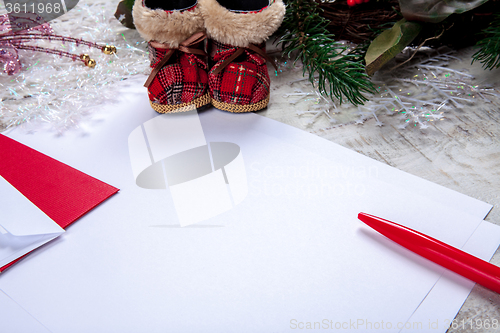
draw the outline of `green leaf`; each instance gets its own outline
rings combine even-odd
[[[383,32],[373,40],[369,47],[365,56],[366,67],[366,71],[370,76],[379,69],[386,63],[404,49],[420,32],[422,28],[421,24],[416,22],[410,22],[403,19],[395,23],[393,27]]]

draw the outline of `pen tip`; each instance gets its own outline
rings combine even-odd
[[[362,217],[366,217],[367,215],[367,214],[363,212],[359,212],[361,213],[358,213],[358,219],[360,219],[361,221]]]

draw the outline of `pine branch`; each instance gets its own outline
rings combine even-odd
[[[497,13],[494,18],[489,27],[483,30],[482,32],[485,36],[485,38],[479,41],[475,46],[481,49],[472,55],[472,59],[473,58],[472,62],[477,61],[481,62],[484,69],[489,69],[500,68],[500,14]]]
[[[355,105],[363,104],[367,99],[362,93],[374,93],[374,87],[365,72],[365,68],[359,50],[349,53],[346,46],[334,40],[334,36],[328,33],[327,29],[328,21],[320,16],[317,3],[313,0],[288,0],[285,18],[279,32],[281,36],[278,43],[282,43],[286,55],[291,56],[293,52],[299,53],[296,60],[301,60],[304,65],[304,74],[308,71],[310,83],[315,84],[315,75],[319,75],[318,80],[318,88],[332,99],[335,97],[342,103],[345,99]]]

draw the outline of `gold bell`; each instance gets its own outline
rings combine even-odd
[[[93,68],[96,66],[96,61],[93,59],[89,59],[85,61],[85,65],[88,67]]]
[[[87,54],[81,54],[80,57],[80,59],[85,61],[86,63],[89,59],[90,61],[90,56]]]
[[[113,54],[115,54],[117,51],[116,47],[111,45],[107,45],[103,47],[102,50],[103,53],[108,55]]]

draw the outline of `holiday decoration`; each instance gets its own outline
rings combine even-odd
[[[266,55],[265,42],[278,28],[281,24],[285,13],[285,7],[282,0],[229,1],[225,0],[200,0],[200,6],[205,28],[210,39],[209,50],[213,66],[209,73],[209,90],[213,105],[222,110],[233,112],[245,112],[261,110],[268,105],[270,97],[270,80],[266,62],[275,63]]]
[[[17,74],[21,68],[18,50],[27,50],[57,55],[70,58],[74,61],[79,59],[88,67],[94,68],[97,62],[86,54],[77,55],[64,51],[25,44],[38,40],[59,41],[63,43],[73,43],[99,49],[104,53],[108,55],[116,53],[116,47],[108,45],[102,46],[92,42],[65,36],[56,35],[48,23],[45,22],[40,16],[30,13],[26,13],[22,16],[8,15],[0,15],[0,45],[1,49],[0,54],[0,60],[4,65],[4,72],[10,75]],[[18,29],[11,29],[14,25]]]
[[[494,21],[492,21],[490,26],[484,30],[483,29],[483,33],[486,37],[478,42],[476,46],[480,49],[473,56],[473,61],[478,61],[482,63],[485,69],[489,69],[500,68],[500,14],[496,13]]]
[[[421,22],[439,23],[454,13],[461,13],[472,9],[486,2],[486,0],[464,1],[460,1],[450,2],[442,0],[399,0],[402,14],[405,18],[399,21],[390,29],[385,31],[372,41],[365,58],[368,74],[372,74],[379,69],[414,40],[422,29]]]
[[[452,14],[455,13],[462,13],[473,9],[486,2],[488,0],[460,0],[456,1],[440,0],[399,0],[401,12],[405,19],[412,21],[421,21],[425,22],[438,23],[442,21]]]
[[[315,83],[315,74],[319,75],[317,85],[320,91],[331,98],[336,98],[341,102],[348,101],[357,105],[368,100],[362,93],[374,92],[374,87],[369,80],[362,61],[362,52],[350,50],[343,44],[336,41],[335,36],[327,32],[328,21],[320,15],[318,5],[315,1],[305,0],[288,0],[285,18],[279,32],[280,37],[278,42],[282,44],[285,54],[291,57],[295,55],[304,65],[304,73],[308,71],[310,83]]]
[[[22,44],[50,49],[57,49],[55,53],[35,52],[31,50],[17,49],[20,69],[17,74],[9,75],[0,71],[0,131],[28,122],[27,128],[34,129],[46,124],[53,130],[60,132],[70,128],[77,128],[83,126],[82,120],[88,118],[99,104],[112,102],[121,96],[116,92],[121,88],[116,83],[140,74],[147,74],[147,60],[146,45],[137,33],[122,26],[113,16],[117,3],[101,0],[96,0],[87,4],[81,3],[62,17],[51,21],[50,27],[60,36],[69,36],[78,41],[82,39],[101,45],[108,43],[116,47],[117,52],[111,55],[113,48],[103,46],[98,52],[87,52],[88,46],[79,42],[65,42],[50,35],[45,39],[28,40]],[[96,67],[92,69],[83,65],[88,53],[88,60],[95,59],[88,64]],[[58,51],[70,52],[71,57],[59,56]],[[74,62],[72,56],[77,56]]]
[[[422,55],[443,45],[449,45],[454,49],[477,44],[477,51],[472,60],[483,64],[484,69],[498,69],[500,52],[497,47],[500,28],[498,15],[493,14],[498,8],[500,0],[489,0],[477,8],[461,13],[456,13],[437,23],[408,21],[421,25],[420,33],[397,55],[398,59],[404,54],[406,64],[391,59],[370,78],[365,71],[365,55],[370,44],[384,31],[389,29],[403,19],[399,2],[395,0],[372,1],[351,7],[344,1],[287,0],[287,13],[276,40],[285,48],[271,54],[287,63],[286,70],[281,65],[278,72],[294,70],[292,65],[307,74],[305,81],[290,84],[293,89],[277,96],[287,94],[293,105],[296,113],[313,127],[326,128],[378,118],[377,124],[383,124],[388,117],[402,117],[402,126],[422,128],[442,112],[469,104],[460,98],[472,101],[483,101],[488,106],[498,105],[497,91],[474,82],[467,71],[459,70],[461,74],[454,79],[455,74],[448,71],[447,61],[420,64],[415,73],[406,69],[423,60]],[[0,76],[0,130],[24,123],[38,124],[47,123],[58,131],[80,126],[82,121],[98,104],[115,99],[119,96],[114,84],[140,74],[147,75],[151,70],[148,59],[148,46],[135,30],[128,30],[113,17],[119,1],[92,0],[78,5],[64,16],[51,21],[51,26],[41,24],[40,29],[51,28],[49,35],[67,36],[68,41],[51,37],[19,39],[17,46],[2,44],[0,57],[3,67]],[[450,100],[436,113],[430,103],[421,110],[434,115],[423,118],[426,113],[417,113],[417,104],[411,104],[410,98],[424,99],[424,95],[438,94],[443,99],[439,103],[447,101],[441,93],[447,93],[456,99]],[[101,45],[108,43],[116,46],[117,54],[105,54],[111,50],[101,46],[95,52],[87,51],[88,45],[78,42],[82,39]],[[398,100],[404,101],[408,110],[384,104]],[[283,74],[269,77],[275,85]],[[37,52],[28,48],[45,48],[50,52]],[[400,42],[408,36],[399,34],[399,49],[404,43]],[[29,34],[44,35],[42,31],[32,30]],[[459,56],[466,62],[471,53]],[[453,57],[457,55],[441,53],[441,57]],[[124,24],[126,15],[116,17]],[[392,45],[386,48],[396,55]],[[395,116],[387,116],[386,107]],[[418,75],[422,82],[417,82],[413,75]],[[316,88],[306,84],[308,79]],[[392,73],[387,71],[399,65]],[[431,56],[433,62],[439,56]]]
[[[147,88],[151,106],[156,111],[162,113],[188,111],[209,104],[210,98],[208,91],[207,63],[206,54],[203,50],[203,42],[206,37],[203,27],[203,19],[196,1],[187,0],[179,4],[181,8],[188,8],[184,10],[176,10],[167,4],[163,7],[152,1],[136,0],[133,11],[135,25],[139,33],[148,43],[152,71],[145,84]]]
[[[134,0],[124,0],[120,2],[119,3],[116,10],[116,11],[114,15],[118,21],[126,27],[131,29],[135,29],[135,26],[133,20],[132,10],[134,2]]]
[[[473,106],[495,112],[500,105],[500,90],[488,86],[475,83],[476,78],[466,69],[457,70],[453,68],[462,62],[461,55],[450,49],[442,49],[434,50],[424,46],[414,55],[415,49],[408,49],[402,54],[398,55],[399,65],[393,65],[397,70],[385,69],[376,73],[372,79],[376,86],[376,93],[366,96],[370,100],[363,105],[353,105],[349,103],[345,103],[341,106],[338,101],[326,98],[311,87],[307,87],[301,80],[295,80],[288,82],[289,86],[294,88],[294,92],[283,96],[296,110],[297,115],[306,121],[306,125],[312,129],[324,131],[336,127],[351,124],[362,124],[369,120],[378,126],[383,126],[386,122],[400,129],[426,129],[434,122],[445,120],[447,112]]]
[[[422,28],[419,23],[409,22],[404,19],[402,19],[395,24],[392,28],[383,32],[378,36],[375,39],[370,45],[365,56],[366,68],[366,72],[370,75],[383,66],[388,61],[399,53],[418,35]]]
[[[267,106],[270,96],[270,81],[266,61],[274,62],[265,53],[265,42],[281,24],[285,9],[282,0],[242,2],[229,2],[218,0],[186,0],[173,4],[158,3],[153,1],[136,0],[133,11],[135,25],[140,34],[148,41],[152,71],[145,85],[148,89],[150,103],[153,109],[160,113],[188,111],[210,103],[219,109],[232,112],[245,112],[261,110]],[[204,42],[207,35],[211,64],[211,70],[208,66]]]
[[[368,0],[347,0],[347,4],[350,6],[356,6],[354,5],[359,4],[364,3],[370,1]]]
[[[305,64],[303,72],[308,72],[311,83],[317,84],[319,91],[333,100],[348,101],[358,106],[368,100],[365,94],[375,92],[368,77],[362,75],[366,66],[366,74],[372,75],[407,46],[439,46],[450,42],[460,47],[473,44],[482,36],[488,36],[479,46],[489,45],[488,49],[493,58],[499,52],[493,52],[495,42],[490,42],[492,27],[477,35],[490,20],[491,12],[500,2],[496,0],[483,0],[450,2],[441,0],[425,0],[425,7],[421,1],[409,0],[389,0],[352,5],[362,1],[321,1],[321,4],[312,0],[288,0],[286,17],[280,33],[285,53]],[[346,40],[359,44],[353,48],[339,44],[339,40]],[[478,52],[475,59],[483,59]]]
[[[326,28],[329,33],[333,34],[336,40],[345,40],[357,44],[361,44],[372,41],[380,32],[389,27],[402,18],[401,14],[398,12],[399,4],[397,0],[385,0],[383,1],[374,1],[353,6],[349,6],[347,2],[341,1],[323,1],[318,6],[318,13],[326,19]]]

